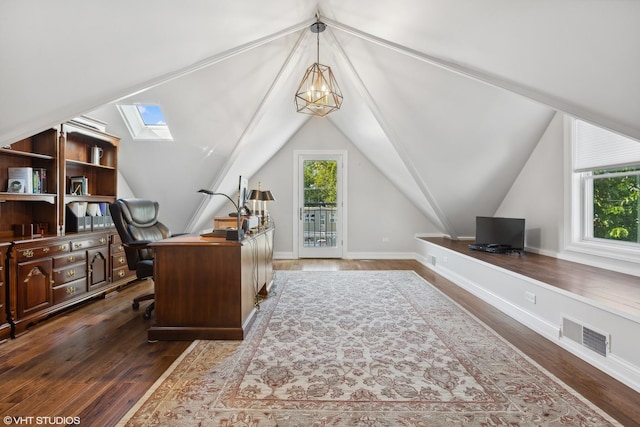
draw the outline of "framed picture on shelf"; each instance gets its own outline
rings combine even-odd
[[[26,183],[25,179],[20,179],[12,178],[8,180],[8,185],[7,192],[12,193],[25,193]]]
[[[85,177],[71,177],[70,180],[69,194],[74,195],[87,195],[87,183]]]

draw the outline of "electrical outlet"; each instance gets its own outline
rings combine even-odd
[[[527,301],[533,304],[536,304],[536,296],[534,293],[526,291],[525,293],[525,297]]]

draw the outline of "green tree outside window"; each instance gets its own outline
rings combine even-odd
[[[593,180],[593,236],[598,238],[634,242],[640,242],[640,236],[638,231],[639,211],[640,175],[634,174],[618,175],[607,178],[601,177]],[[636,168],[628,168],[612,171],[595,171],[593,176],[598,176],[613,173],[622,173],[639,171],[640,167]]]

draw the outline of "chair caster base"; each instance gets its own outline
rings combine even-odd
[[[143,319],[148,320],[151,318],[151,314],[154,309],[154,303],[152,303],[145,309],[145,313],[143,315]]]

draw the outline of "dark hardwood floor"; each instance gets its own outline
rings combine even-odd
[[[152,282],[143,282],[50,319],[31,328],[28,333],[0,345],[0,416],[5,417],[79,417],[81,426],[112,426],[133,406],[181,353],[189,346],[191,342],[147,342],[146,335],[150,322],[142,319],[142,311],[131,310],[131,298],[152,289]],[[414,270],[428,281],[448,295],[541,365],[626,426],[640,426],[640,394],[599,371],[508,317],[415,261],[349,260],[278,260],[273,262],[276,270]]]

